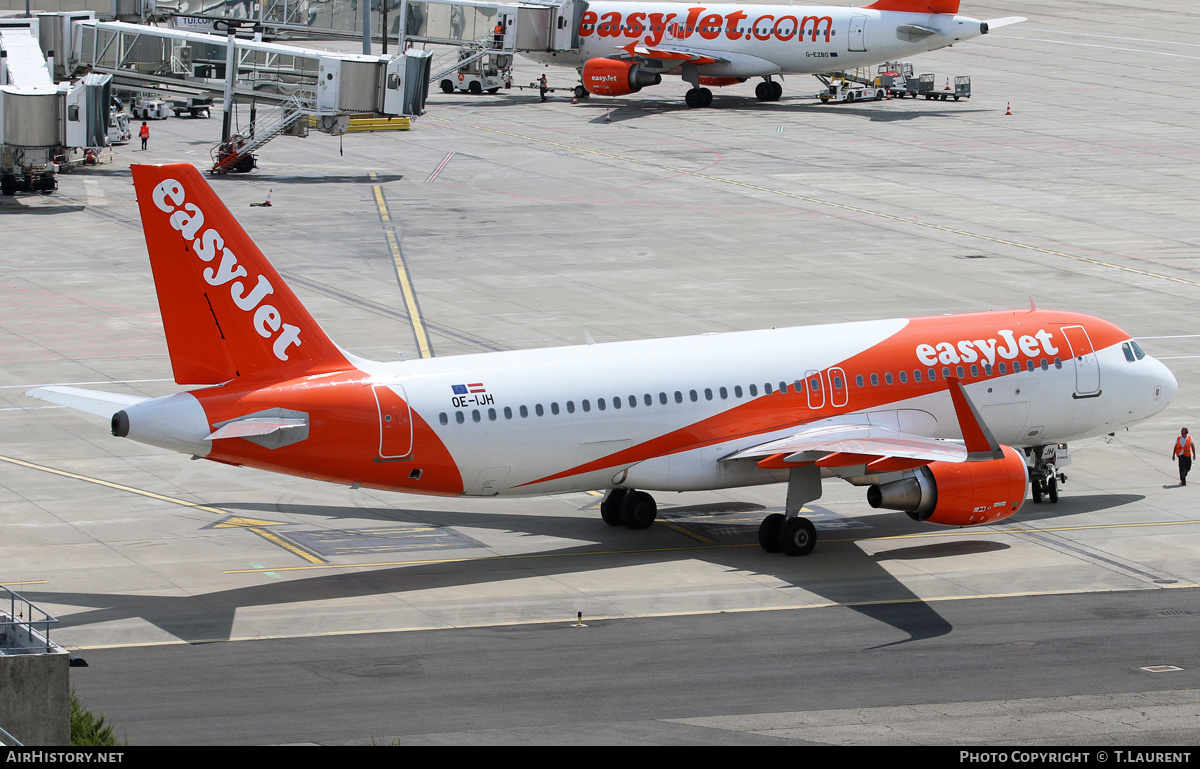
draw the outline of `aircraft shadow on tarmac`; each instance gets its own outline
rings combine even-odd
[[[37,193],[11,198],[0,206],[0,215],[7,214],[40,215],[52,215],[83,212],[88,206],[82,204],[49,204],[40,205],[36,203],[46,199],[54,199]],[[32,205],[26,204],[26,200],[37,201]]]
[[[261,184],[267,183],[274,184],[351,184],[358,183],[376,185],[397,181],[404,178],[404,174],[378,174],[373,178],[367,174],[293,175],[280,174],[276,175],[257,171],[252,174],[228,174],[209,178],[213,180],[223,180],[231,182],[236,182],[240,180]]]
[[[894,644],[943,636],[953,630],[950,624],[891,575],[877,560],[846,540],[824,542],[814,555],[799,560],[762,552],[755,542],[744,547],[704,546],[663,525],[644,532],[606,526],[595,511],[581,512],[581,520],[507,513],[473,513],[449,510],[420,511],[388,508],[224,504],[222,509],[266,515],[282,512],[328,519],[341,517],[448,527],[458,526],[515,532],[523,536],[586,537],[589,544],[542,551],[558,557],[537,562],[537,575],[551,577],[613,567],[615,557],[624,565],[690,558],[703,559],[728,569],[753,571],[772,576],[893,627],[905,636]],[[443,561],[351,573],[340,572],[184,597],[82,593],[24,592],[25,596],[36,603],[88,607],[92,609],[61,617],[56,630],[139,617],[188,643],[229,640],[238,608],[390,594],[403,595],[407,590],[482,584],[529,577],[527,569],[447,568]],[[595,556],[593,565],[560,558],[573,553]],[[574,607],[564,607],[564,618],[571,615]],[[937,557],[932,549],[926,557]]]
[[[989,110],[939,109],[926,109],[918,111],[902,111],[893,109],[873,108],[862,105],[823,105],[815,103],[792,104],[762,103],[747,99],[744,104],[730,104],[717,107],[749,113],[769,113],[790,118],[799,118],[826,112],[853,117],[866,118],[872,122],[904,121],[934,117],[951,117],[968,113],[988,112]],[[589,122],[611,122],[616,123],[645,118],[652,114],[694,111],[681,104],[655,102],[653,107],[613,106],[603,115],[594,118]],[[590,104],[589,108],[601,105]]]
[[[590,98],[577,102],[583,117],[592,123],[619,123],[638,120],[657,114],[670,113],[691,113],[702,115],[713,109],[751,113],[767,113],[791,117],[828,112],[867,119],[874,122],[906,121],[926,117],[951,117],[963,114],[992,112],[986,109],[953,108],[945,106],[935,109],[920,104],[925,108],[869,106],[865,103],[857,104],[821,104],[809,98],[789,103],[786,96],[782,102],[761,102],[754,98],[733,96],[714,98],[713,106],[702,110],[695,110],[686,106],[681,93],[678,100],[617,101]],[[533,97],[514,94],[497,95],[476,100],[464,99],[456,102],[454,106],[470,106],[476,111],[509,106],[532,101]],[[549,103],[562,103],[569,98],[560,94],[552,95]]]
[[[867,553],[839,531],[828,529],[814,554],[800,559],[761,552],[756,542],[756,525],[745,525],[739,548],[719,541],[716,546],[697,543],[665,524],[720,511],[756,515],[770,511],[760,505],[733,503],[660,508],[661,522],[650,530],[636,531],[604,525],[596,511],[581,511],[577,519],[498,511],[482,513],[451,510],[417,510],[306,505],[224,504],[220,508],[259,516],[282,513],[328,520],[343,518],[438,528],[466,527],[532,536],[588,538],[589,544],[541,550],[539,554],[557,556],[537,562],[536,575],[552,577],[622,565],[691,558],[704,560],[730,570],[751,571],[776,578],[887,625],[907,636],[874,648],[935,638],[952,632],[952,625],[887,571],[887,562],[923,560],[1000,551],[1010,546],[992,541],[966,539]],[[92,608],[60,618],[56,630],[139,617],[189,644],[222,641],[231,638],[235,612],[242,608],[403,593],[415,589],[455,587],[527,578],[530,570],[519,567],[499,569],[473,567],[506,559],[484,556],[476,560],[456,550],[456,567],[448,570],[444,560],[364,571],[329,573],[185,597],[86,593],[24,592],[35,603]],[[1029,501],[1015,520],[1027,523],[1110,508],[1144,499],[1137,495],[1089,495],[1035,508]],[[882,516],[884,528],[871,528],[870,537],[922,532],[930,529],[899,516]],[[593,558],[592,564],[562,557],[575,553]],[[574,607],[564,607],[564,618],[571,614]]]
[[[1144,495],[1128,494],[1111,494],[1069,495],[1063,494],[1057,503],[1044,502],[1037,505],[1027,498],[1020,510],[1012,520],[1016,522],[1024,522],[1029,523],[1056,520],[1084,514],[1097,512],[1134,503],[1145,499]]]

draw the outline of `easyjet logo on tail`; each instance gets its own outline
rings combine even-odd
[[[1032,359],[1040,354],[1055,355],[1060,349],[1053,344],[1051,335],[1044,328],[1032,335],[1022,335],[1018,338],[1012,330],[997,330],[1001,340],[995,338],[970,340],[917,345],[915,351],[918,359],[926,366],[972,363],[981,360],[989,365],[994,364],[998,357],[1010,361],[1021,355]]]
[[[166,179],[159,183],[152,192],[152,200],[158,209],[170,215],[169,222],[172,228],[179,232],[185,241],[190,241],[194,253],[203,262],[210,265],[201,271],[205,282],[215,287],[228,285],[232,302],[242,311],[251,315],[250,322],[257,334],[266,339],[274,338],[272,352],[279,361],[288,361],[288,347],[302,345],[299,327],[285,323],[279,310],[263,301],[275,291],[266,275],[259,275],[252,281],[246,267],[240,264],[235,254],[224,246],[224,238],[215,228],[204,229],[205,213],[194,203],[187,202],[183,185],[175,179]]]

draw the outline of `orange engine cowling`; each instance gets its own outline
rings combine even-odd
[[[592,58],[585,63],[582,72],[582,81],[584,86],[590,93],[605,96],[621,96],[636,92],[649,85],[655,85],[661,83],[661,75],[649,72],[635,62],[603,58]]]
[[[873,507],[904,511],[913,520],[957,526],[991,523],[1004,519],[1017,512],[1024,500],[1027,477],[1026,465],[1018,450],[1002,445],[1003,458],[985,461],[953,463],[949,462],[934,462],[918,469],[911,476],[887,483],[872,485],[867,492],[868,503]]]

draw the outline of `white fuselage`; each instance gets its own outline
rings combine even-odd
[[[607,1],[590,3],[580,23],[580,48],[576,51],[525,54],[530,58],[552,65],[579,67],[592,58],[620,57],[631,43],[654,48],[659,46],[710,55],[718,61],[697,67],[700,76],[745,78],[778,74],[829,73],[891,61],[940,48],[985,34],[983,23],[967,16],[880,11],[856,7],[817,6],[654,3]],[[680,70],[663,68],[664,75]]]
[[[787,470],[760,469],[752,462],[720,462],[731,454],[819,423],[866,423],[932,438],[959,439],[959,426],[945,384],[945,371],[960,378],[999,442],[1017,447],[1057,443],[1108,433],[1151,416],[1168,404],[1177,387],[1169,369],[1153,358],[1126,360],[1120,340],[1075,360],[1060,329],[1079,316],[1030,320],[1015,312],[1010,323],[1001,321],[961,338],[981,338],[974,357],[958,342],[952,358],[941,357],[932,367],[913,353],[913,333],[933,344],[956,335],[952,321],[939,328],[935,319],[898,319],[472,355],[365,366],[375,381],[389,381],[434,430],[460,470],[466,494],[538,494],[624,485],[649,490],[688,490],[740,486],[786,480]],[[1019,349],[1015,341],[1044,329],[1053,335]]]

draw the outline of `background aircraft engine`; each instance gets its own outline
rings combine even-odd
[[[661,80],[661,75],[649,72],[634,62],[603,58],[592,58],[584,64],[582,75],[583,86],[591,93],[606,96],[621,96],[640,91],[642,87],[659,84]]]
[[[866,497],[871,507],[904,511],[911,519],[946,525],[974,525],[1002,520],[1017,512],[1023,502],[1027,483],[1027,468],[1019,452],[1009,446],[1002,446],[1003,458],[988,461],[953,463],[949,462],[934,462],[917,470],[910,477],[869,487]]]

